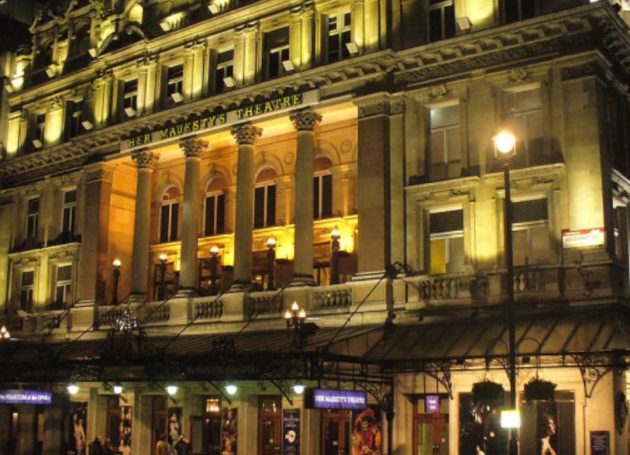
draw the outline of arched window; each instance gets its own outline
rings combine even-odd
[[[213,178],[206,188],[205,207],[204,232],[205,236],[210,236],[219,234],[225,232],[225,194],[224,190],[225,186],[223,179],[219,178]]]
[[[266,168],[259,173],[256,181],[254,203],[254,227],[257,228],[272,226],[276,223],[275,217],[276,205],[276,188],[275,181],[276,175],[274,170],[270,168]]]
[[[313,213],[314,219],[319,219],[330,218],[332,215],[332,175],[330,171],[332,163],[327,157],[318,157],[314,163],[313,195],[314,199],[313,204]]]
[[[180,195],[179,190],[174,186],[169,186],[163,193],[161,198],[160,219],[160,226],[159,239],[161,243],[173,241],[177,240],[178,233],[179,204],[178,199]]]

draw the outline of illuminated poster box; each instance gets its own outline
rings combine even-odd
[[[605,232],[603,228],[595,228],[593,229],[588,229],[572,231],[566,230],[562,232],[562,238],[563,248],[567,249],[572,248],[580,248],[598,246],[603,246],[605,242]]]
[[[316,409],[331,409],[354,410],[362,410],[367,407],[367,397],[366,392],[358,391],[323,389],[310,389],[306,391],[305,399],[307,408]]]
[[[0,390],[0,404],[19,404],[42,405],[48,405],[52,404],[52,392],[42,391],[16,390]]]

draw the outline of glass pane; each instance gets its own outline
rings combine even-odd
[[[322,207],[322,218],[332,217],[332,175],[328,174],[323,176],[323,180]]]
[[[30,214],[34,214],[39,212],[39,199],[37,198],[38,199],[33,199],[29,200],[28,205],[28,213]]]
[[[547,220],[548,216],[547,199],[536,199],[534,200],[513,202],[513,223],[517,223]]]
[[[258,228],[264,226],[264,211],[265,207],[264,202],[264,187],[259,187],[255,189],[254,214],[254,227]]]
[[[233,50],[229,50],[227,51],[221,52],[218,54],[217,61],[218,64],[225,63],[229,62],[233,60],[234,51]]]
[[[454,128],[449,128],[446,132],[446,147],[447,149],[446,154],[447,158],[447,162],[457,162],[461,161],[461,136],[459,126]]]
[[[319,187],[320,177],[316,176],[313,180],[313,213],[314,219],[320,219],[320,204],[319,206],[320,196]]]
[[[167,242],[168,240],[169,213],[169,206],[161,206],[160,229],[160,242]]]
[[[344,26],[347,27],[351,26],[351,12],[350,14],[349,12],[344,14]]]
[[[22,272],[22,277],[21,283],[22,281],[22,286],[28,286],[33,284],[34,280],[34,272],[32,271],[24,271],[26,272]]]
[[[464,251],[464,241],[463,237],[452,237],[447,239],[448,243],[446,251],[448,255],[447,273],[455,273],[462,272],[464,269],[465,258]]]
[[[531,244],[531,256],[529,260],[529,264],[542,264],[549,263],[552,255],[551,252],[551,245],[548,227],[546,224],[530,228]]]
[[[519,230],[513,231],[513,257],[514,265],[520,266],[522,265],[526,265],[527,261],[527,252],[528,248],[527,241],[527,232],[524,228],[523,230]]]
[[[171,214],[171,228],[170,226],[171,231],[170,240],[172,241],[177,240],[178,236],[178,221],[179,209],[179,205],[180,204],[176,203],[171,205],[172,209]]]
[[[213,235],[215,232],[214,228],[215,200],[215,196],[211,196],[206,198],[206,206],[205,229],[205,236]]]
[[[276,224],[275,220],[276,206],[275,189],[276,189],[275,185],[271,185],[267,187],[267,221],[266,226],[272,226]]]
[[[57,272],[57,281],[69,281],[71,278],[72,267],[69,265],[65,266],[62,266],[58,267]]]
[[[446,273],[446,239],[435,239],[430,241],[430,274],[441,274]]]
[[[71,190],[73,191],[66,191],[64,194],[64,203],[72,203],[76,201],[76,190]]]
[[[435,9],[429,12],[429,42],[433,42],[442,39],[442,18],[441,9]]]
[[[224,224],[225,202],[225,196],[226,195],[222,194],[218,196],[217,209],[216,232],[217,233],[224,233]]]
[[[454,5],[449,5],[444,8],[444,14],[445,38],[450,38],[455,36],[455,14]]]
[[[328,35],[328,62],[335,62],[340,59],[339,48],[339,43],[340,35]]]
[[[457,232],[463,230],[463,210],[453,210],[444,212],[432,213],[430,215],[430,233],[432,234],[450,232]]]
[[[458,125],[460,121],[459,114],[459,103],[451,106],[436,108],[432,108],[430,111],[430,116],[431,128],[436,128],[449,126]]]
[[[350,55],[349,51],[346,45],[346,44],[351,42],[351,33],[350,31],[346,31],[341,34],[341,48],[342,58],[348,58]]]
[[[444,143],[445,143],[445,130],[436,130],[431,132],[430,137],[430,142],[431,164],[444,163],[445,161]]]

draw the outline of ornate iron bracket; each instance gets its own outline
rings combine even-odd
[[[357,381],[355,383],[358,387],[366,392],[375,399],[383,411],[390,415],[393,411],[394,404],[393,395],[394,386],[392,382],[371,383],[367,382]]]
[[[597,365],[597,358],[601,358],[602,356],[596,356],[592,354],[571,354],[570,356],[576,363],[581,374],[584,388],[585,398],[590,399],[596,386],[603,377],[613,369],[609,366],[603,366]]]
[[[450,369],[452,365],[448,362],[441,362],[437,363],[428,363],[424,365],[424,373],[434,379],[447,390],[450,399],[453,400],[451,373]]]
[[[287,400],[292,407],[293,405],[293,401],[290,392],[290,388],[287,381],[283,379],[268,379],[273,385],[283,396]]]

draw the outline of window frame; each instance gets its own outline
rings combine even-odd
[[[41,142],[42,146],[45,144],[46,126],[46,119],[47,115],[46,112],[38,112],[34,114],[34,117],[33,140],[37,140]]]
[[[84,129],[82,125],[83,118],[84,100],[82,99],[75,100],[71,100],[66,103],[66,109],[68,110],[66,120],[66,136],[68,139],[71,138],[76,137],[83,133]]]
[[[318,182],[317,186],[318,190],[316,194],[315,189],[313,193],[314,199],[313,203],[314,211],[313,210],[314,220],[321,220],[331,218],[333,215],[333,181],[331,169],[329,168],[314,173],[313,181],[315,187],[315,181]],[[325,191],[325,177],[330,177],[330,192],[329,196],[330,200],[328,204],[330,208],[330,213],[324,213]]]
[[[462,106],[459,98],[442,103],[427,106],[428,114],[428,140],[426,141],[427,147],[427,161],[429,168],[429,175],[432,180],[445,180],[451,178],[455,178],[459,177],[461,173],[461,169],[464,165],[464,149],[462,137],[463,120],[462,117]],[[433,127],[432,114],[434,110],[451,108],[452,107],[457,107],[457,123],[445,126]],[[439,162],[433,162],[434,153],[432,137],[435,132],[443,132],[444,136],[443,141],[443,156],[444,160]],[[451,150],[448,139],[448,131],[457,130],[459,145],[459,160],[450,160],[448,155]],[[434,178],[433,166],[441,164],[446,167],[444,179],[440,179]],[[449,176],[448,168],[450,163],[455,163],[458,161],[459,161],[460,174],[453,176]]]
[[[253,219],[254,229],[260,229],[275,226],[277,222],[275,210],[277,206],[277,195],[276,193],[277,187],[274,179],[261,182],[256,184],[254,188],[254,196]],[[263,189],[263,222],[261,226],[256,225],[257,216],[256,215],[256,194],[259,189]],[[270,212],[269,192],[271,187],[273,187],[274,195],[274,202],[273,213]]]
[[[36,276],[35,269],[24,269],[19,271],[20,275],[18,301],[20,309],[27,312],[31,312],[33,308]],[[32,282],[29,284],[24,284],[24,275],[31,272],[32,276]],[[26,291],[27,300],[25,303],[24,297]]]
[[[214,93],[223,93],[230,87],[226,87],[223,80],[229,77],[234,78],[234,48],[225,48],[217,51],[216,58],[216,62],[213,74],[214,76]],[[221,56],[229,53],[231,53],[231,57],[229,60],[221,61]]]
[[[225,231],[225,200],[226,198],[225,191],[217,190],[215,191],[210,191],[206,192],[204,200],[204,213],[203,228],[204,236],[208,237],[223,234]],[[207,223],[208,219],[208,199],[212,197],[215,201],[214,203],[213,224],[212,229],[208,229]],[[219,207],[221,201],[223,206],[222,210],[223,212],[222,219],[222,226],[219,226]]]
[[[533,160],[531,145],[532,140],[537,139],[529,136],[529,129],[530,119],[537,115],[541,116],[540,122],[543,127],[540,132],[540,138],[544,141],[546,134],[544,127],[544,118],[545,112],[543,86],[539,83],[525,85],[510,89],[504,91],[504,108],[505,116],[509,124],[512,124],[514,129],[518,129],[518,140],[517,144],[518,152],[517,159],[526,166],[530,166]],[[516,105],[516,101],[515,97],[519,94],[537,89],[540,103],[539,107],[520,110],[510,107]],[[544,154],[545,150],[540,150],[540,155]],[[525,122],[523,127],[523,121]]]
[[[526,262],[523,264],[516,264],[516,256],[514,260],[516,267],[521,267],[541,265],[546,262],[541,263],[539,259],[535,258],[533,254],[532,233],[532,229],[545,227],[550,247],[552,247],[552,239],[550,230],[551,224],[551,208],[548,196],[543,194],[530,195],[512,198],[512,214],[514,219],[515,205],[522,202],[544,200],[546,207],[546,219],[533,220],[529,221],[519,222],[512,221],[511,228],[512,226],[513,249],[514,247],[514,234],[517,232],[526,232]],[[534,259],[534,262],[530,262],[529,259]],[[504,255],[505,253],[505,244],[504,246]]]
[[[350,57],[350,53],[345,44],[352,42],[352,26],[353,22],[351,10],[339,10],[337,11],[332,11],[326,15],[326,22],[325,49],[326,63],[334,63],[342,61]],[[338,57],[334,59],[331,58],[331,53],[330,42],[332,37],[335,37],[336,41],[336,49]],[[331,30],[330,26],[331,20],[334,18],[336,25],[334,30]],[[348,32],[349,40],[345,43],[343,35]],[[348,15],[350,16],[350,24],[347,26],[345,20]],[[339,24],[343,24],[340,28]]]
[[[427,210],[427,246],[426,269],[430,275],[440,275],[445,274],[447,275],[458,272],[448,272],[449,257],[450,239],[462,239],[462,254],[464,258],[463,264],[466,264],[466,247],[465,224],[466,211],[464,205],[450,205],[445,207],[434,208]],[[432,233],[431,219],[431,215],[456,211],[461,212],[461,216],[462,226],[461,230],[454,230],[435,233]],[[432,265],[431,243],[435,240],[446,240],[444,253],[445,263],[445,272],[433,272]]]
[[[73,287],[73,277],[74,269],[73,264],[64,262],[56,264],[55,269],[54,291],[53,298],[53,304],[56,309],[62,309],[71,304]],[[70,276],[68,279],[60,280],[59,275],[60,269],[70,267]],[[62,302],[58,301],[58,294],[61,287],[64,297]]]
[[[37,240],[39,232],[39,218],[41,210],[41,197],[37,196],[26,199],[26,207],[25,228],[24,233],[25,239],[29,240]],[[38,201],[37,211],[32,213],[30,211],[30,206],[33,201]],[[32,228],[33,232],[31,232],[31,219],[33,219]]]
[[[179,199],[181,194],[176,186],[170,184],[162,193],[160,204],[158,238],[158,243],[167,243],[177,241],[179,234],[179,207],[180,203]],[[163,240],[163,234],[162,230],[164,210],[165,207],[168,207],[168,218],[166,238],[167,239]],[[174,188],[178,191],[178,196],[172,199],[164,200],[165,195],[167,195],[167,191],[172,188]],[[174,212],[177,212],[177,216],[173,217]]]
[[[290,27],[288,26],[278,27],[265,33],[265,59],[264,66],[266,79],[274,79],[283,76],[286,72],[284,68],[283,62],[290,60]],[[286,30],[286,44],[284,44],[272,47],[267,43],[270,35],[281,30]],[[275,68],[272,67],[272,59],[274,55],[277,55],[279,59]]]
[[[456,27],[455,4],[455,0],[443,0],[433,4],[431,4],[431,0],[426,0],[426,28],[427,32],[426,39],[427,43],[430,43],[452,38],[457,35]],[[440,10],[440,37],[436,39],[432,39],[431,18],[431,12]],[[446,9],[451,7],[453,11],[453,21],[452,28],[453,32],[450,36],[447,31],[447,26]]]
[[[126,113],[126,109],[129,108],[133,109],[136,116],[138,112],[138,98],[139,80],[136,78],[130,78],[122,81],[121,100],[121,107],[122,111],[125,115],[125,118],[133,117]],[[128,86],[135,82],[135,90],[128,90]]]
[[[172,101],[171,95],[178,93],[183,96],[184,68],[184,63],[176,63],[170,65],[166,67],[166,72],[165,93],[168,101]],[[178,75],[172,76],[171,72],[176,72],[174,71],[179,68],[181,68],[181,74],[177,71]]]
[[[62,190],[61,207],[60,232],[65,235],[74,235],[76,228],[77,207],[78,193],[77,188],[67,188]],[[67,230],[65,227],[65,213],[67,209],[70,211],[69,218],[69,225]],[[66,195],[71,192],[75,193],[74,201],[66,202]]]

